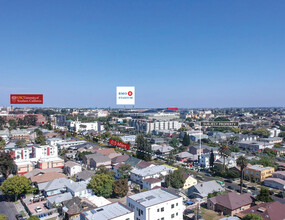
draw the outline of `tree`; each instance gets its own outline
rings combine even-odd
[[[138,134],[136,138],[137,149],[136,153],[138,158],[148,161],[150,161],[152,153],[151,146],[147,140],[147,139],[144,138],[142,134]]]
[[[88,151],[85,151],[81,152],[77,155],[79,156],[77,156],[80,161],[83,160],[84,156],[87,155],[92,154],[92,152]]]
[[[240,191],[242,194],[243,180],[243,172],[246,167],[247,167],[248,163],[247,159],[243,156],[239,156],[236,162],[237,164],[240,168],[241,169],[240,174]]]
[[[213,193],[209,193],[208,195],[208,199],[222,194],[221,192],[215,191]]]
[[[115,172],[106,168],[104,165],[99,165],[101,166],[98,166],[96,170],[96,174],[104,174],[108,175],[113,178],[115,176]]]
[[[113,193],[114,197],[119,198],[123,197],[127,195],[129,189],[128,184],[128,180],[126,179],[119,179],[114,182],[113,189]]]
[[[114,178],[107,174],[102,173],[100,174],[96,174],[93,176],[92,177],[88,185],[88,188],[92,189],[94,193],[98,196],[102,196],[106,198],[108,198],[112,195],[113,189]]]
[[[213,149],[211,149],[209,161],[210,167],[213,168],[215,160],[215,155],[214,157]]]
[[[259,128],[253,131],[254,136],[255,135],[259,135],[258,136],[266,138],[269,137],[270,133],[267,129],[263,128]]]
[[[264,151],[264,153],[271,157],[276,157],[277,153],[275,150],[269,148],[265,148]]]
[[[0,117],[0,130],[3,130],[3,128],[6,123],[6,121],[4,117]]]
[[[37,128],[33,131],[37,133],[37,135],[43,135],[43,132],[39,129]]]
[[[184,176],[181,170],[179,169],[178,169],[173,172],[169,174],[165,177],[165,182],[168,188],[170,186],[177,189],[182,188],[184,186],[185,180]]]
[[[221,146],[218,150],[218,151],[220,155],[223,159],[223,168],[225,171],[225,159],[230,156],[231,152],[229,149],[230,148],[226,145]]]
[[[259,195],[257,195],[256,199],[259,201],[266,202],[270,202],[274,201],[270,196],[270,194],[268,188],[262,187],[261,188]]]
[[[17,127],[17,121],[16,121],[13,119],[9,119],[8,122],[11,130],[12,129],[16,129]]]
[[[35,143],[37,144],[44,145],[46,144],[46,141],[45,136],[41,135],[40,135],[35,139]]]
[[[167,157],[167,164],[172,165],[173,164],[175,160],[175,157],[173,151],[174,150],[170,151],[169,155]]]
[[[15,196],[15,200],[21,194],[26,194],[31,188],[31,183],[29,179],[28,180],[25,176],[15,175],[17,176],[10,177],[6,179],[3,183],[0,188],[4,195]]]
[[[9,153],[1,152],[0,153],[0,173],[2,173],[2,175],[6,178],[8,178],[9,174],[11,174],[14,168],[14,164],[13,160],[10,155]]]
[[[215,121],[230,121],[228,118],[224,117],[218,117],[213,120]]]
[[[127,179],[129,178],[129,174],[132,168],[132,166],[128,164],[123,164],[118,168],[118,172],[120,173],[120,178],[123,179]]]
[[[170,143],[170,146],[174,147],[172,148],[177,148],[179,145],[179,139],[175,138],[172,138],[169,143]]]
[[[242,219],[243,220],[263,220],[263,219],[260,215],[256,214],[249,214],[245,215]]]
[[[17,139],[16,145],[17,147],[22,148],[26,147],[26,140],[24,139],[19,139],[18,141]]]
[[[189,135],[185,132],[182,143],[184,146],[189,146],[190,144],[190,139]]]
[[[2,149],[3,151],[6,144],[5,140],[1,137],[0,138],[0,152]]]
[[[8,218],[9,217],[3,214],[0,214],[0,220],[7,220]]]

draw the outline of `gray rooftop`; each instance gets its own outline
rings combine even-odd
[[[174,169],[161,165],[156,165],[158,166],[154,166],[141,169],[131,171],[131,173],[133,173],[140,176],[147,176],[152,175],[163,172],[164,171],[171,172],[169,171],[174,171]]]
[[[105,206],[84,212],[80,213],[82,214],[89,220],[107,220],[111,219],[128,214],[134,212],[132,211],[125,206],[120,203],[113,203]]]
[[[158,189],[154,189],[144,192],[129,196],[127,197],[146,207],[149,207],[158,204],[163,203],[167,201],[179,198],[181,198],[181,196],[177,195],[166,190],[161,188],[156,188]]]
[[[47,199],[51,204],[56,203],[54,204],[58,204],[64,201],[66,201],[72,199],[72,196],[70,192],[66,192],[66,193],[61,194],[49,197],[47,197]]]

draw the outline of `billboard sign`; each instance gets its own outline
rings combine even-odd
[[[206,122],[201,122],[201,126],[212,127],[237,127],[239,125],[238,122],[222,121],[204,121]]]
[[[119,105],[135,105],[135,88],[136,87],[132,86],[127,87],[119,86],[117,87],[116,88],[116,104]]]
[[[111,139],[109,139],[109,145],[111,145],[122,148],[128,150],[129,150],[130,146],[131,145],[122,142]]]
[[[43,94],[11,94],[10,97],[10,104],[43,104]]]

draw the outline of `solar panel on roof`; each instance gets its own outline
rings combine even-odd
[[[94,210],[90,210],[92,214],[95,214],[97,212]]]
[[[95,210],[98,212],[103,211],[103,208],[101,208],[99,209]]]
[[[149,200],[156,198],[152,195],[151,196],[147,196],[146,199]]]

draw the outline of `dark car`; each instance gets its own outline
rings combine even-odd
[[[244,184],[242,186],[246,188],[248,187],[246,186],[248,185]],[[240,186],[241,184],[237,184]]]
[[[205,176],[207,176],[211,177],[213,176],[209,173],[206,173]]]
[[[247,187],[252,190],[257,190],[257,188],[253,186],[249,186],[251,187]]]
[[[25,220],[22,215],[23,214],[16,214],[15,216],[17,220]]]
[[[240,189],[235,190],[240,193],[241,193]]]
[[[233,187],[229,185],[227,188],[229,189],[233,189]]]
[[[233,183],[233,181],[229,179],[227,179],[223,181],[230,183]]]

